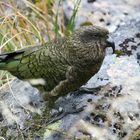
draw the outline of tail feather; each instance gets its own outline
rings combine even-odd
[[[31,47],[23,49],[16,51],[10,53],[0,54],[0,70],[6,70],[10,72],[16,72],[18,64],[19,64],[23,56],[26,57],[27,57],[33,53],[41,49],[42,49],[42,47],[36,46],[32,47]]]
[[[19,63],[22,55],[20,55],[24,53],[24,51],[17,51],[15,52],[8,53],[2,54],[0,56],[0,70],[3,70],[14,71],[17,66]]]

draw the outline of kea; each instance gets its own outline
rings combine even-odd
[[[112,47],[114,53],[115,47],[113,42],[109,41],[109,34],[108,30],[102,27],[96,26],[86,26],[75,30],[72,34],[64,37],[60,37],[48,42],[43,45],[40,45],[23,49],[9,53],[1,54],[0,57],[0,70],[7,70],[13,75],[22,80],[31,81],[34,79],[38,80],[38,84],[34,84],[31,82],[32,85],[40,90],[43,94],[45,100],[52,100],[53,97],[57,99],[58,97],[66,94],[72,91],[76,90],[86,83],[90,78],[98,72],[102,64],[103,60],[105,56],[105,51],[107,47]],[[43,84],[39,83],[40,79],[43,79],[44,83]]]

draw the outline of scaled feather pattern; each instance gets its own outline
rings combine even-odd
[[[50,97],[55,96],[59,96],[64,95],[72,91],[76,90],[88,81],[93,75],[97,73],[100,68],[102,63],[105,56],[105,49],[108,47],[112,47],[114,50],[114,44],[108,41],[108,37],[109,33],[107,29],[97,26],[86,26],[78,29],[69,36],[57,38],[51,41],[46,43],[43,45],[27,48],[17,51],[0,55],[0,70],[7,70],[12,74],[20,79],[29,81],[33,86],[37,87],[40,91],[44,93],[44,99],[48,99]],[[34,79],[39,82],[42,78],[42,82],[37,84],[32,84],[35,82],[31,82]]]

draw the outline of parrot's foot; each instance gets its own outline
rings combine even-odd
[[[55,104],[55,101],[59,98],[55,96],[44,95],[43,98],[47,103],[47,108],[48,106],[51,110],[54,106]]]
[[[61,107],[57,110],[53,110],[53,114],[50,115],[52,115],[51,118],[53,119],[51,119],[46,122],[47,124],[48,125],[52,123],[54,123],[66,116],[70,114],[73,114],[78,113],[82,111],[83,111],[85,106],[83,106],[81,107],[76,109],[72,109],[68,111],[66,111]]]
[[[61,96],[52,96],[49,94],[45,94],[44,98],[46,101],[46,107],[49,113],[50,117],[49,118],[51,119],[47,120],[46,124],[48,125],[52,123],[54,123],[61,119],[69,114],[73,114],[78,113],[82,111],[83,111],[85,106],[79,107],[81,108],[72,107],[68,107],[68,108],[65,106],[57,105],[56,100]]]
[[[44,112],[47,116],[47,121],[46,119],[47,123],[50,119],[51,120],[54,110],[55,104],[56,99],[52,97],[48,98],[48,97],[43,99],[45,99],[45,103],[44,101],[45,105],[45,112]],[[58,109],[57,114],[61,114],[59,112],[61,111],[59,110]],[[46,97],[46,96],[45,95],[45,97]],[[55,111],[56,113],[56,110]]]
[[[92,94],[97,92],[103,87],[101,86],[94,88],[81,87],[80,86],[80,90],[79,88],[80,92],[83,92],[87,94],[87,93]]]

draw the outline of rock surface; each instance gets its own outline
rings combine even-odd
[[[107,27],[111,32],[112,37],[115,42],[117,55],[112,55],[107,50],[107,55],[99,72],[95,76],[91,78],[87,84],[83,86],[92,89],[92,92],[80,91],[73,92],[64,97],[58,99],[54,108],[60,111],[60,120],[50,125],[46,126],[47,115],[44,110],[44,103],[37,90],[33,88],[27,83],[16,79],[12,82],[8,84],[4,88],[0,90],[1,95],[0,108],[0,136],[7,139],[30,139],[40,140],[44,139],[49,140],[66,140],[74,138],[80,139],[84,138],[88,140],[96,138],[99,140],[136,140],[140,139],[140,80],[140,17],[140,1],[138,0],[133,1],[133,0],[126,1],[120,0],[115,1],[109,0],[104,1],[100,0],[96,0],[95,2],[82,1],[78,14],[76,25],[77,29],[83,22],[89,21],[92,23]],[[70,1],[65,1],[65,9],[66,15],[68,18],[73,5],[72,0]],[[53,118],[55,118],[56,110],[52,110],[53,114]],[[74,112],[69,115],[69,111]]]

